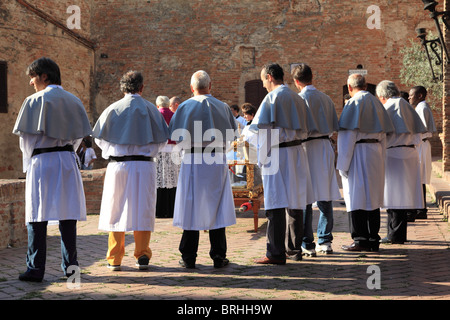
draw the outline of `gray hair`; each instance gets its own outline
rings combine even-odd
[[[192,75],[191,80],[191,86],[195,89],[199,90],[204,89],[208,89],[211,82],[211,80],[209,76],[205,71],[201,70],[199,70]]]
[[[367,89],[366,88],[366,83],[365,78],[363,75],[359,74],[353,74],[348,77],[347,84],[351,86],[353,88],[357,88],[363,90]]]
[[[400,92],[398,88],[395,84],[394,82],[387,80],[383,80],[377,85],[376,89],[376,93],[378,97],[388,99],[394,97],[400,96]]]
[[[160,107],[167,108],[169,107],[170,103],[170,101],[168,97],[166,96],[158,96],[156,100],[156,105]]]

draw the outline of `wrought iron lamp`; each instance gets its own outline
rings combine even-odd
[[[450,11],[437,11],[436,8],[439,2],[432,0],[421,0],[424,4],[424,10],[430,11],[430,17],[434,20],[435,24],[438,34],[438,38],[431,40],[426,40],[426,30],[422,28],[416,30],[418,35],[417,37],[420,38],[425,49],[430,66],[433,76],[433,80],[439,80],[435,75],[432,64],[432,59],[429,52],[428,47],[428,43],[430,46],[430,48],[434,55],[436,59],[436,65],[442,65],[443,61],[442,53],[445,57],[447,62],[449,58],[448,52],[439,21],[439,17],[442,16],[442,21],[448,31],[450,28]],[[438,46],[441,50],[441,56],[438,52]]]
[[[433,81],[442,81],[442,74],[438,77],[435,73],[432,60],[432,56],[430,54],[430,49],[433,54],[433,56],[435,59],[435,66],[442,66],[443,61],[442,56],[442,50],[438,50],[441,45],[440,39],[436,38],[432,40],[426,40],[427,34],[425,28],[420,28],[416,30],[417,34],[417,38],[420,39],[425,51],[433,77]]]

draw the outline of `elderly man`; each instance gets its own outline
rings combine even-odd
[[[320,213],[317,230],[318,240],[317,247],[314,243],[314,239],[312,225],[312,205],[308,204],[303,218],[304,222],[303,253],[310,256],[316,256],[316,251],[327,254],[333,252],[331,244],[333,239],[332,231],[333,227],[333,210],[332,201],[337,200],[341,198],[336,176],[335,163],[335,153],[330,139],[331,135],[339,129],[337,116],[334,104],[328,96],[315,88],[312,83],[313,79],[312,69],[307,65],[302,62],[292,70],[292,74],[295,85],[300,91],[299,95],[304,99],[314,118],[318,131],[312,134],[305,140],[303,144],[307,154],[313,188],[315,197]]]
[[[169,108],[174,114],[177,109],[179,105],[182,101],[180,97],[176,96],[170,98],[170,103]]]
[[[307,205],[314,202],[312,187],[309,171],[308,159],[302,144],[303,140],[307,138],[310,132],[316,130],[313,118],[303,99],[284,84],[284,73],[282,67],[277,64],[270,64],[263,67],[261,71],[261,79],[268,93],[262,102],[249,128],[249,141],[257,146],[258,162],[263,177],[264,199],[266,214],[268,221],[266,255],[253,261],[258,264],[286,264],[286,216],[288,220],[289,240],[293,243],[290,249],[294,260],[302,260],[303,212]]]
[[[376,93],[391,118],[395,131],[387,135],[386,167],[385,174],[384,207],[387,208],[388,218],[387,226],[388,232],[387,237],[382,240],[382,243],[394,243],[403,244],[407,239],[407,212],[411,209],[423,208],[423,201],[421,183],[421,171],[418,152],[416,148],[421,142],[421,136],[426,130],[419,116],[411,105],[404,99],[400,97],[400,92],[397,87],[392,81],[384,80],[377,85]]]
[[[49,221],[59,221],[61,236],[62,269],[67,277],[75,271],[68,268],[78,264],[76,245],[76,228],[77,220],[86,220],[86,210],[84,190],[75,152],[79,146],[83,138],[91,134],[92,130],[82,102],[76,97],[62,88],[60,70],[58,66],[53,60],[44,57],[34,61],[28,67],[26,73],[31,78],[30,85],[34,86],[36,93],[25,99],[12,132],[20,136],[20,148],[23,154],[23,169],[26,173],[25,210],[28,234],[27,271],[19,276],[19,280],[40,282],[44,278],[46,259],[46,246],[47,226]]]
[[[366,90],[367,86],[364,77],[358,74],[354,74],[348,77],[347,84],[351,98],[345,106],[339,120],[338,149],[338,155],[336,167],[339,171],[342,178],[343,192],[349,219],[350,234],[353,240],[353,244],[341,246],[344,251],[379,251],[380,208],[383,204],[386,142],[386,133],[392,132],[393,128],[390,118],[380,101]]]
[[[431,108],[426,101],[427,91],[425,87],[421,86],[414,86],[409,93],[409,101],[411,105],[415,107],[415,110],[419,115],[427,130],[426,132],[422,134],[422,141],[418,146],[418,150],[421,164],[423,197],[424,199],[424,207],[417,210],[417,214],[413,214],[411,218],[423,219],[427,219],[426,196],[426,184],[430,184],[432,167],[432,160],[431,145],[429,140],[437,130],[435,124]]]
[[[125,96],[104,110],[93,129],[93,135],[96,143],[102,151],[102,157],[109,160],[105,175],[104,185],[98,229],[109,231],[108,249],[106,257],[109,269],[116,271],[120,270],[122,261],[125,254],[125,232],[133,231],[135,243],[134,255],[138,269],[147,269],[152,252],[149,246],[151,234],[154,230],[156,202],[156,165],[155,160],[158,153],[166,144],[168,139],[168,127],[163,117],[154,104],[146,100],[142,96],[144,86],[142,74],[136,71],[130,71],[125,73],[120,81],[120,89]]]
[[[233,197],[224,148],[227,144],[235,139],[237,126],[233,114],[227,104],[211,96],[211,81],[209,75],[201,69],[192,75],[190,85],[193,97],[185,101],[180,105],[172,118],[169,126],[170,138],[178,143],[176,148],[182,148],[185,152],[180,171],[175,200],[173,225],[183,229],[183,233],[179,247],[182,257],[179,264],[186,268],[195,268],[199,242],[200,230],[209,230],[210,249],[209,254],[216,269],[226,266],[230,261],[226,258],[227,249],[226,232],[225,228],[236,223]]]

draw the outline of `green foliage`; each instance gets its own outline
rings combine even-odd
[[[427,101],[433,109],[441,110],[442,106],[443,89],[442,74],[442,65],[435,65],[434,53],[430,50],[429,51],[433,66],[435,75],[439,80],[433,80],[433,76],[430,67],[425,50],[422,46],[419,39],[410,39],[410,44],[401,49],[400,52],[403,56],[403,67],[400,72],[400,78],[403,83],[411,87],[419,85],[423,86],[428,90]],[[434,39],[435,37],[430,33],[427,39]],[[438,46],[437,51],[440,55],[440,49]]]

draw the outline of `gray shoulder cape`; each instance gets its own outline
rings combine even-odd
[[[313,132],[317,131],[316,125],[312,115],[303,98],[286,86],[283,85],[268,93],[262,102],[254,118],[250,127],[250,130],[255,131],[264,126],[270,125],[271,126],[294,130],[301,130],[305,132]]]
[[[134,95],[126,95],[124,98],[112,104],[104,110],[94,127],[93,132],[93,137],[107,141],[111,143],[122,145],[143,145],[153,143],[162,143],[168,140],[168,127],[162,115],[154,105],[140,96]]]
[[[386,133],[391,132],[394,130],[391,120],[386,110],[378,98],[366,91],[361,91],[349,100],[344,107],[339,120],[339,126],[340,130],[358,130],[365,133],[377,133],[382,132]]]
[[[14,134],[20,135],[20,133],[35,134],[41,134],[55,139],[68,140],[72,140],[82,138],[91,135],[92,131],[90,123],[84,107],[80,99],[60,87],[52,87],[48,87],[26,98],[21,108],[13,130]]]
[[[413,134],[426,132],[427,130],[419,116],[413,107],[404,99],[400,97],[393,97],[386,102],[384,106],[388,113],[394,126],[395,133],[400,134],[405,133],[409,133]]]
[[[330,134],[339,130],[338,118],[333,101],[324,93],[316,89],[309,89],[299,94],[306,102],[307,105],[311,112],[316,124],[318,132],[322,134]]]
[[[169,127],[170,136],[172,140],[179,142],[188,138],[196,142],[210,141],[214,140],[219,141],[219,138],[224,141],[232,141],[235,139],[237,126],[236,121],[232,113],[230,108],[227,104],[208,94],[195,96],[185,101],[179,105],[170,122]],[[210,131],[205,135],[206,130]],[[221,137],[218,136],[220,131]]]
[[[427,129],[427,131],[432,133],[437,132],[434,119],[431,108],[429,106],[425,101],[423,101],[416,106],[415,110],[419,115],[422,121]]]

